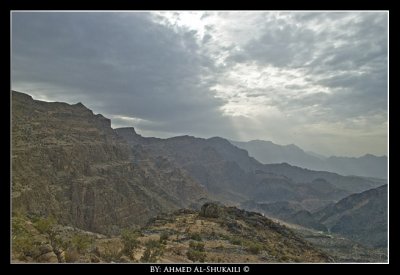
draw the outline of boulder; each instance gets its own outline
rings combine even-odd
[[[220,207],[215,203],[205,203],[201,208],[200,212],[200,216],[210,218],[218,218],[220,215]]]
[[[43,254],[38,257],[37,260],[39,262],[54,263],[58,263],[58,260],[56,254],[53,252],[50,252]]]

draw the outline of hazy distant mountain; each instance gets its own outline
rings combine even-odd
[[[328,171],[344,175],[352,175],[368,177],[380,178],[387,179],[387,156],[382,156],[380,157],[369,154],[358,158],[352,157],[338,157],[334,156],[330,157],[325,157],[312,152],[306,152],[295,145],[281,145],[275,144],[270,141],[253,140],[248,142],[244,142],[230,141],[232,144],[248,151],[250,156],[252,156],[261,162],[266,164],[277,163],[281,163],[285,162],[297,166],[314,170]]]
[[[367,154],[359,158],[349,157],[339,157],[333,156],[326,159],[327,166],[327,171],[335,171],[340,174],[347,175],[356,175],[368,177],[382,178],[387,179],[387,156],[381,156],[379,157],[371,154]]]
[[[307,153],[297,146],[293,144],[287,145],[279,145],[274,143],[270,141],[257,140],[253,140],[248,142],[244,142],[230,141],[232,144],[248,151],[250,155],[254,157],[263,163],[269,164],[270,163],[281,163],[286,162],[293,165],[303,164],[306,165],[314,165],[320,161],[321,159],[314,155],[314,156]]]
[[[307,152],[307,154],[315,157],[321,159],[325,159],[328,157],[314,152],[312,151],[305,151],[306,154]]]
[[[341,234],[359,242],[367,246],[376,247],[387,247],[387,216],[388,212],[387,197],[387,184],[377,188],[365,191],[361,193],[351,195],[317,212],[312,215],[323,224],[332,232]]]

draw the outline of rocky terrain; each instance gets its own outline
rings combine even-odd
[[[205,203],[199,211],[182,209],[173,213],[161,215],[154,218],[144,227],[124,230],[121,235],[109,237],[55,224],[48,219],[39,219],[33,222],[16,217],[13,221],[13,229],[16,230],[13,254],[15,261],[41,262],[159,262],[164,263],[221,262],[238,263],[249,262],[253,263],[262,262],[266,263],[281,262],[334,262],[333,258],[315,247],[310,243],[299,237],[291,230],[257,213],[240,210],[234,207],[226,207],[213,203]]]

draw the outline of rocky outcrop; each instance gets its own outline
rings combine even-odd
[[[180,211],[154,219],[146,228],[145,234],[155,233],[172,232],[168,242],[168,247],[185,248],[194,240],[204,244],[204,253],[208,262],[226,262],[262,262],[266,263],[277,262],[332,262],[333,260],[328,254],[318,249],[285,226],[279,224],[255,212],[250,212],[233,207],[228,207],[212,202],[203,205],[198,213],[190,211]],[[179,249],[169,249],[164,257],[172,257],[184,263],[186,259],[182,257],[183,253],[174,253],[175,251],[179,252]]]
[[[211,218],[218,218],[220,214],[220,207],[215,203],[206,203],[201,207],[200,214],[202,217]]]

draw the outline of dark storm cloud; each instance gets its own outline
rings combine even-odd
[[[21,13],[12,13],[12,78],[14,87],[28,82],[33,93],[38,93],[51,99],[67,97],[71,100],[80,101],[100,112],[144,119],[144,121],[156,121],[160,128],[173,127],[182,132],[199,128],[205,130],[204,134],[221,129],[221,125],[213,126],[215,121],[227,123],[219,112],[219,107],[224,103],[222,99],[215,99],[209,91],[212,80],[205,81],[201,78],[211,67],[211,61],[201,54],[195,39],[196,31],[185,31],[175,32],[171,29],[153,22],[148,13]],[[39,88],[47,86],[56,88],[51,90]]]

